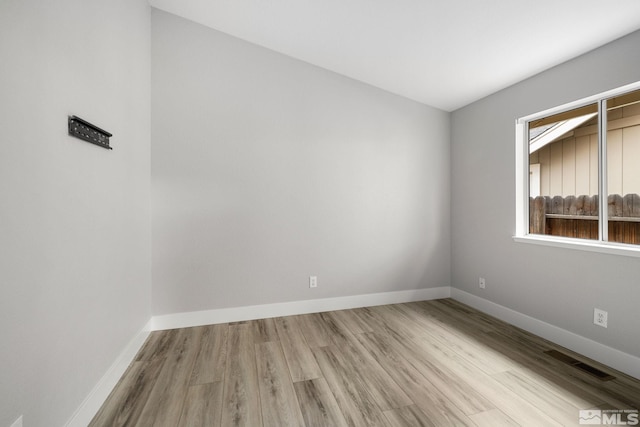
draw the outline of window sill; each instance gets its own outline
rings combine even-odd
[[[513,240],[516,242],[564,248],[616,255],[635,257],[640,257],[640,246],[612,243],[605,243],[586,240],[569,238],[564,237],[560,238],[551,236],[525,235],[527,236],[513,236]]]

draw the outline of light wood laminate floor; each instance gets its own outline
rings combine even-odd
[[[113,426],[224,426],[271,427],[304,426],[412,427],[417,426],[579,426],[579,409],[640,409],[640,381],[634,379],[450,299],[400,304],[153,332],[90,425],[94,427]],[[547,354],[547,350],[557,350],[612,375],[615,379],[605,381]]]

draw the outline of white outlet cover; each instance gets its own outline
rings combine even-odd
[[[608,312],[605,311],[600,309],[594,308],[594,324],[606,328],[608,327]]]

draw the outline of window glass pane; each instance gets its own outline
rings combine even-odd
[[[632,244],[640,244],[640,90],[611,98],[607,100],[607,178],[608,200],[608,241]]]
[[[598,145],[597,104],[590,104],[586,106],[529,122],[529,194],[530,216],[529,233],[598,240]]]

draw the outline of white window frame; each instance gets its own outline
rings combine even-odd
[[[608,225],[608,213],[607,198],[602,195],[607,195],[606,156],[607,152],[606,137],[607,132],[606,127],[606,100],[633,91],[640,90],[640,81],[628,85],[520,118],[516,120],[516,145],[515,149],[516,159],[516,229],[513,238],[515,242],[528,243],[628,256],[640,257],[640,245],[625,244],[607,241]],[[528,124],[532,121],[585,106],[590,104],[598,104],[598,110],[599,158],[598,163],[599,195],[599,240],[593,240],[534,234],[529,234],[529,133]]]

